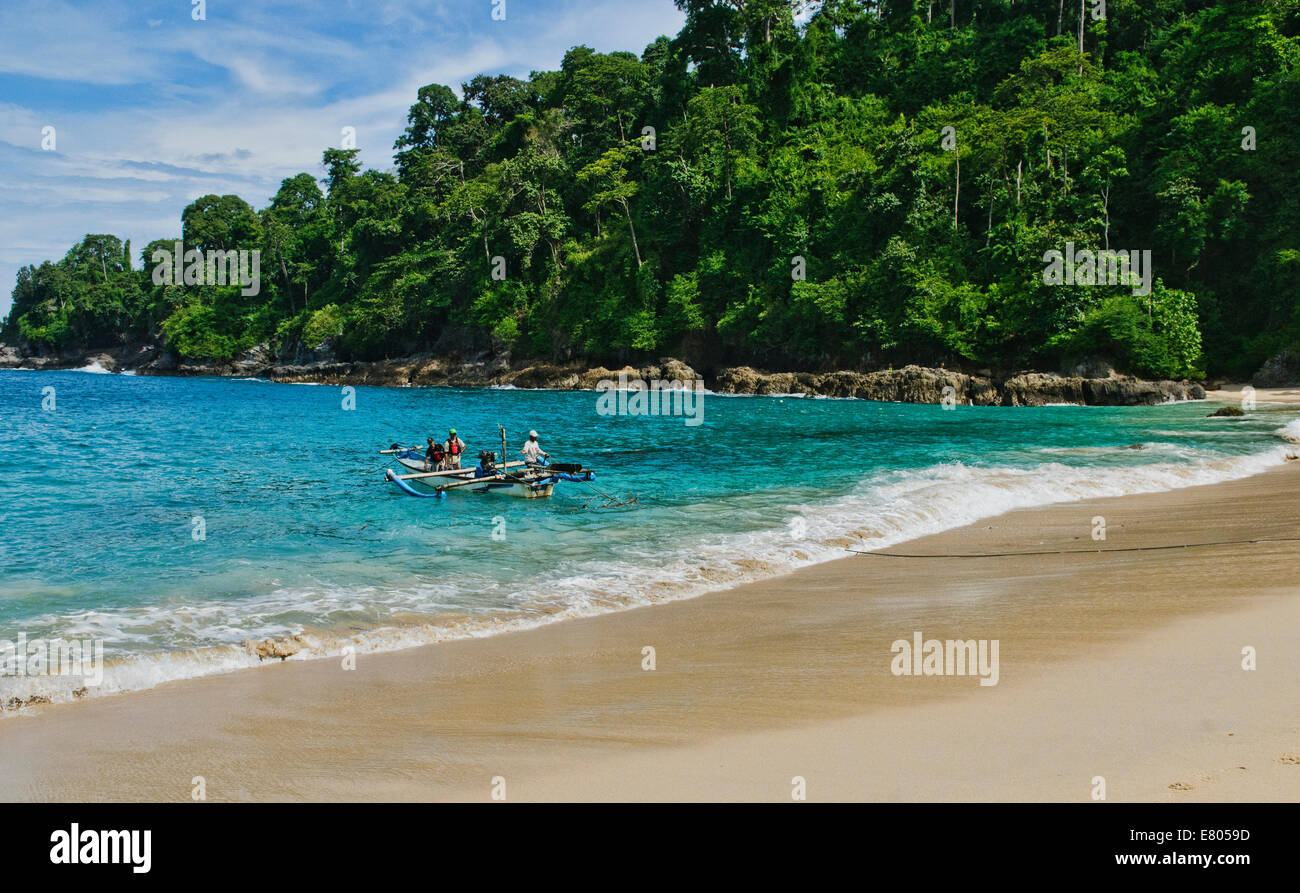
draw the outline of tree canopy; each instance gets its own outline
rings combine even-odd
[[[1052,370],[1097,355],[1130,372],[1152,376],[1247,375],[1278,350],[1300,350],[1300,147],[1300,0],[1121,0],[1049,3],[1020,0],[676,0],[687,17],[682,31],[634,53],[571,48],[555,71],[477,76],[456,91],[438,83],[419,88],[388,171],[363,170],[356,149],[325,149],[320,173],[291,176],[261,211],[236,196],[201,196],[183,211],[179,230],[188,248],[261,250],[264,287],[255,297],[229,286],[153,283],[151,243],[133,266],[129,248],[112,235],[88,235],[61,260],[22,268],[1,336],[55,348],[160,338],[185,357],[227,358],[265,341],[284,351],[330,342],[345,359],[379,359],[430,350],[449,329],[477,330],[511,356],[616,363],[674,353],[701,367],[739,361],[776,368],[871,368],[903,362]],[[1149,295],[1125,285],[1045,284],[1045,251],[1150,251],[1154,276]]]

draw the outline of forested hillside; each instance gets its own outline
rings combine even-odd
[[[22,269],[2,339],[51,349],[161,338],[180,356],[225,358],[264,342],[284,354],[327,343],[344,359],[380,359],[432,350],[446,331],[475,331],[515,358],[582,359],[611,364],[673,354],[701,367],[726,362],[787,369],[874,368],[906,362],[968,367],[1057,369],[1086,357],[1103,357],[1124,371],[1149,376],[1248,375],[1271,355],[1300,346],[1300,0],[825,0],[676,0],[688,16],[684,30],[633,53],[573,48],[554,69],[527,78],[482,74],[456,90],[435,83],[419,89],[389,171],[361,170],[355,149],[326,149],[320,170],[292,176],[260,211],[237,196],[202,196],[185,210],[178,227],[136,254],[113,235],[89,235],[62,259]],[[261,249],[262,289],[248,297],[237,287],[154,285],[151,256],[178,238],[190,249]],[[1128,286],[1045,285],[1044,253],[1077,248],[1152,251],[1155,285],[1147,296]]]

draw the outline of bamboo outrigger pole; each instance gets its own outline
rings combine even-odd
[[[435,489],[439,491],[465,486],[495,482],[506,481],[505,474],[493,474],[467,480],[463,480],[448,484],[439,486]]]
[[[473,468],[460,468],[458,469],[450,469],[442,471],[426,472],[419,472],[395,476],[397,480],[406,480],[430,478],[430,477],[463,475],[472,472]],[[527,464],[521,460],[515,462],[507,463],[501,468],[516,467]]]

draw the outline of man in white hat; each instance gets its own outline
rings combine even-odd
[[[538,441],[538,434],[536,430],[530,430],[529,435],[529,440],[525,443],[521,452],[525,458],[526,466],[533,466],[540,465],[543,457],[549,459],[549,454],[543,451]]]

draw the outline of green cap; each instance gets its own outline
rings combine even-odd
[[[449,430],[449,435],[454,436],[457,434],[456,429],[453,428]]]

